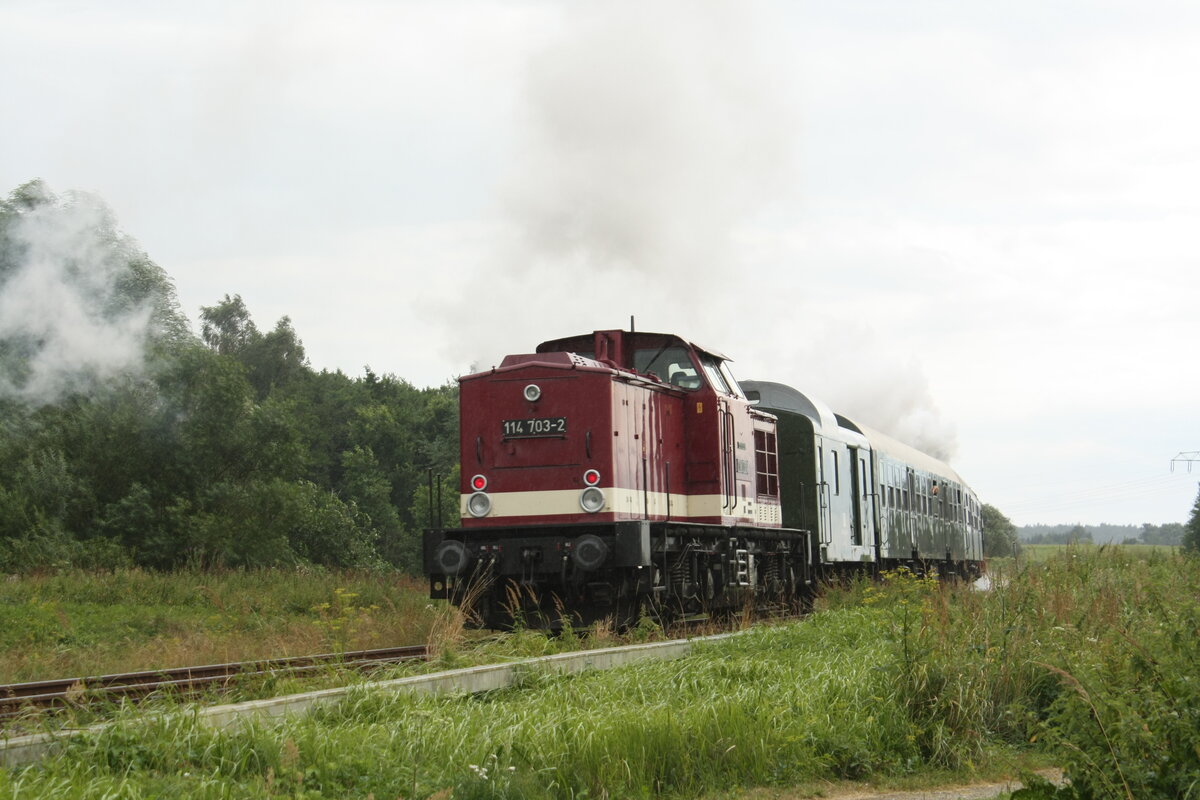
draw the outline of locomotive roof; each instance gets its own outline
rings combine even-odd
[[[873,450],[893,457],[914,467],[965,486],[961,477],[947,463],[881,432],[835,413],[824,403],[808,396],[788,385],[766,381],[741,381],[742,388],[749,396],[758,395],[759,407],[765,410],[776,410],[803,415],[811,419],[821,435],[841,439],[845,438],[844,430],[860,433],[867,440]]]
[[[594,346],[595,334],[608,331],[598,331],[591,333],[544,341],[535,348],[538,353],[557,351],[580,352],[590,352]],[[667,340],[673,340],[715,357],[723,361],[733,361],[729,357],[716,350],[698,344],[676,334],[641,331],[622,331],[614,331],[614,333],[621,333],[623,337],[629,337],[635,340],[651,342]]]

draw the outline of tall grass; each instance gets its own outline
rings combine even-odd
[[[131,569],[99,573],[81,571],[0,578],[0,683],[5,683],[315,653],[324,651],[425,643],[435,617],[424,584],[405,576],[380,572],[327,571],[321,569],[162,573]]]
[[[214,733],[185,718],[146,724],[134,719],[71,747],[64,757],[8,778],[13,796],[98,796],[118,785],[132,797],[177,791],[193,776],[221,776],[222,781],[187,787],[188,797],[296,795],[316,797],[426,797],[451,788],[455,797],[573,797],[690,795],[731,784],[788,783],[812,778],[910,772],[920,764],[913,729],[891,687],[886,646],[877,629],[883,612],[865,607],[824,615],[807,625],[757,630],[733,641],[708,646],[689,659],[561,678],[529,671],[517,687],[476,697],[427,698],[358,691],[342,705],[276,726],[251,725],[231,733]]]
[[[950,766],[981,757],[990,743],[1030,741],[1049,752],[1065,769],[1072,785],[1059,789],[1046,786],[1030,791],[1058,797],[1169,798],[1200,797],[1200,561],[1182,555],[1101,548],[1069,548],[1043,562],[995,576],[991,592],[958,591],[928,584],[910,576],[897,579],[890,593],[867,585],[855,590],[863,603],[885,594],[893,650],[900,655],[898,681],[925,760]]]
[[[514,688],[477,696],[421,697],[355,690],[345,702],[298,719],[213,732],[185,715],[150,721],[132,714],[110,729],[72,743],[62,756],[32,768],[0,773],[0,797],[226,797],[527,798],[690,797],[738,786],[782,785],[843,779],[891,779],[955,769],[960,776],[1023,751],[1036,751],[1064,766],[1072,782],[1068,788],[1034,787],[1044,797],[1196,798],[1200,763],[1200,689],[1197,676],[1200,562],[1177,555],[1135,559],[1113,549],[1064,556],[995,577],[995,588],[986,594],[897,573],[881,584],[859,583],[829,593],[822,611],[801,624],[755,629],[737,637],[700,646],[686,659],[566,677],[527,671]],[[538,634],[524,632],[519,649],[536,652]]]

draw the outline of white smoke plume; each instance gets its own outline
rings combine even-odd
[[[119,375],[140,374],[145,364],[145,346],[155,308],[151,302],[130,302],[121,285],[130,279],[129,264],[107,208],[97,198],[76,193],[63,203],[47,193],[32,206],[3,220],[3,262],[0,266],[0,396],[37,406],[55,403],[70,392],[87,391],[99,383]]]
[[[518,170],[505,191],[506,210],[520,232],[519,248],[512,261],[518,268],[546,260],[583,270],[622,268],[646,276],[704,275],[729,264],[731,231],[786,186],[791,176],[792,110],[773,88],[777,76],[756,37],[754,3],[708,2],[617,2],[569,4],[562,37],[531,60],[526,90],[528,125]]]
[[[859,362],[857,371],[866,377],[858,381],[843,375],[840,381],[832,386],[827,401],[833,404],[836,411],[858,422],[887,433],[893,437],[941,460],[950,461],[957,450],[957,434],[942,416],[930,391],[927,379],[916,360],[883,362],[868,358]]]
[[[957,451],[957,432],[940,411],[918,354],[907,352],[903,346],[883,339],[876,329],[863,322],[850,322],[831,314],[813,314],[803,322],[786,327],[796,334],[779,345],[775,361],[767,375],[757,374],[745,377],[779,381],[792,386],[826,403],[834,411],[857,422],[883,432],[941,460],[950,461]]]
[[[460,363],[496,364],[504,352],[525,351],[544,339],[600,328],[623,327],[636,315],[642,328],[696,332],[689,319],[721,320],[715,285],[726,287],[736,268],[733,232],[792,184],[794,116],[788,97],[776,90],[781,72],[762,35],[757,4],[721,0],[640,2],[617,0],[611,2],[563,4],[553,39],[531,55],[527,67],[511,168],[498,193],[504,233],[496,250],[463,285],[463,301],[426,310],[431,321],[453,320],[447,332],[448,355]]]
[[[953,434],[944,431],[919,365],[906,353],[880,354],[880,336],[862,330],[846,342],[841,319],[799,334],[793,325],[855,292],[854,275],[832,284],[824,279],[834,264],[801,258],[792,267],[811,276],[788,281],[796,289],[778,292],[779,263],[746,253],[746,231],[762,223],[765,214],[785,205],[799,182],[796,150],[800,125],[787,58],[770,32],[769,11],[759,4],[723,0],[643,2],[568,3],[555,38],[530,59],[514,164],[500,194],[508,238],[480,272],[465,284],[463,302],[436,312],[453,323],[450,354],[462,364],[494,365],[505,352],[528,352],[541,340],[626,324],[634,314],[641,329],[673,331],[751,362],[773,358],[783,343],[806,337],[782,371],[780,360],[743,377],[786,381],[833,404],[839,411],[943,457],[953,450]]]

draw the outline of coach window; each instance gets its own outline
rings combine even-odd
[[[835,495],[840,495],[840,473],[838,451],[832,451],[833,459],[833,465],[835,489]]]

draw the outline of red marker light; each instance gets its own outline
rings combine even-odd
[[[590,486],[594,486],[598,484],[601,477],[599,472],[594,469],[589,469],[584,474],[584,480],[586,485]]]
[[[471,480],[471,486],[474,491],[483,491],[487,486],[487,480],[485,476],[481,475],[475,475]]]

